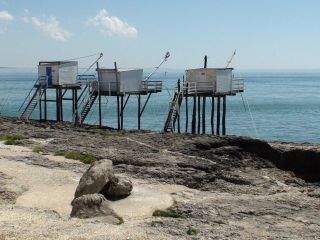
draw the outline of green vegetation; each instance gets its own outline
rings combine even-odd
[[[190,235],[197,235],[198,234],[198,230],[191,228],[190,228],[187,230],[187,234]]]
[[[58,150],[58,151],[54,153],[54,156],[65,156],[66,152],[62,150]]]
[[[42,152],[42,149],[39,147],[35,147],[31,150],[33,151],[31,152],[38,153]]]
[[[115,225],[120,225],[124,223],[124,219],[121,217],[118,218],[119,222]]]
[[[22,140],[27,139],[28,138],[20,135],[0,135],[0,140],[5,142],[4,143],[4,144],[9,145],[18,145],[21,141]]]
[[[97,157],[92,154],[88,153],[83,153],[76,151],[72,150],[68,151],[60,151],[62,150],[58,151],[53,155],[58,156],[63,156],[69,159],[79,160],[80,161],[86,164],[90,164],[98,159],[97,158]]]
[[[153,216],[158,217],[163,217],[178,218],[182,218],[182,215],[173,210],[167,209],[169,210],[156,210],[153,212]]]

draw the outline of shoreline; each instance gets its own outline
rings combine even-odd
[[[14,118],[1,118],[0,136],[24,136],[12,145],[5,145],[2,138],[0,149],[0,235],[7,239],[99,239],[103,238],[120,239],[212,239],[230,238],[245,239],[268,239],[272,238],[309,239],[319,238],[320,227],[318,214],[320,163],[320,144],[307,144],[268,142],[246,137],[228,136],[223,137],[203,135],[160,133],[149,131],[123,131],[103,130],[92,128],[78,128],[66,123],[41,123],[37,122],[25,123]],[[117,209],[133,208],[138,210],[136,214],[144,212],[143,207],[150,203],[156,209],[159,203],[150,196],[144,204],[145,188],[151,189],[148,196],[155,194],[156,198],[172,199],[172,204],[162,205],[161,209],[170,208],[179,214],[180,218],[154,217],[151,210],[142,218],[135,215],[130,218],[125,216],[125,211],[121,213],[124,217],[124,223],[118,226],[109,224],[98,218],[86,219],[69,219],[67,212],[56,208],[67,209],[71,206],[66,206],[81,174],[90,166],[80,161],[66,158],[60,154],[71,151],[85,153],[98,159],[108,159],[112,161],[115,173],[132,179],[134,184],[136,206],[129,202],[119,205]],[[67,188],[69,194],[61,195]],[[46,196],[55,196],[46,201]],[[33,199],[38,195],[39,199]]]

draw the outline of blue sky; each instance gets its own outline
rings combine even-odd
[[[49,1],[31,0],[27,1],[15,0],[0,0],[0,66],[34,67],[41,60],[61,60],[101,52],[105,53],[101,65],[106,66],[112,66],[113,62],[117,60],[119,67],[151,67],[159,63],[166,50],[171,52],[170,60],[166,63],[166,67],[183,69],[202,66],[203,55],[208,54],[210,67],[223,67],[235,48],[237,53],[233,66],[242,69],[320,69],[320,1],[314,0],[217,0],[163,0],[159,1],[145,0],[93,0],[89,1],[81,0],[61,0]],[[84,66],[88,65],[91,59],[85,59],[80,64]]]

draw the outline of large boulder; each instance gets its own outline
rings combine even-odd
[[[100,192],[105,186],[109,182],[115,178],[113,171],[112,165],[112,161],[108,160],[101,160],[93,163],[89,168],[83,175],[80,180],[79,184],[77,187],[75,194],[75,198],[88,194],[100,193]]]
[[[121,178],[114,178],[107,184],[105,186],[101,191],[100,193],[104,195],[107,199],[111,199],[113,200],[120,199],[126,197],[130,195],[133,187],[132,184],[132,183],[129,179]]]
[[[112,163],[110,160],[101,160],[93,163],[81,178],[76,190],[74,199],[71,204],[72,208],[71,217],[83,218],[100,217],[104,216],[106,218],[112,223],[121,223],[121,219],[113,210],[109,208],[108,199],[115,200],[126,197],[131,194],[132,184],[130,180],[115,177],[113,172]]]
[[[100,194],[87,194],[74,199],[71,204],[72,208],[71,217],[75,217],[83,219],[87,218],[98,217],[103,217],[110,223],[114,223],[116,224],[121,223],[121,219],[109,206],[108,202],[104,196]]]

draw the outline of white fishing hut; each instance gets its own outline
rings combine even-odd
[[[105,94],[109,95],[120,94],[133,93],[137,93],[141,90],[142,86],[143,76],[143,69],[109,69],[99,68],[98,70],[97,68],[99,82],[99,86],[101,94],[105,93]]]
[[[111,95],[116,96],[114,95],[137,94],[146,94],[152,92],[158,92],[162,90],[162,81],[148,81],[143,79],[143,69],[112,69],[98,68],[97,70],[98,74],[99,88],[101,95]]]
[[[186,70],[186,81],[184,85],[184,91],[188,90],[188,94],[203,94],[224,95],[231,95],[235,94],[235,92],[239,90],[239,84],[237,79],[233,79],[233,73],[232,75],[233,68],[200,68],[196,69],[190,69]]]
[[[38,75],[40,83],[44,84],[45,83],[48,87],[53,86],[72,85],[77,84],[78,68],[78,62],[76,61],[51,61],[47,62],[39,62],[38,69]]]

